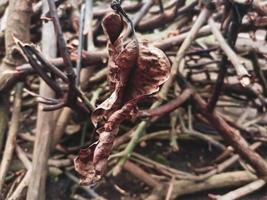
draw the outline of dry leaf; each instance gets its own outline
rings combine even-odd
[[[107,35],[109,40],[108,45],[109,52],[108,75],[109,86],[112,93],[108,99],[98,106],[92,116],[92,121],[97,128],[98,126],[99,139],[95,149],[90,147],[86,150],[82,150],[79,156],[75,161],[75,168],[82,176],[82,184],[92,184],[104,174],[107,166],[107,160],[112,150],[113,143],[119,128],[119,126],[124,120],[134,118],[137,108],[137,103],[145,97],[158,91],[160,86],[168,79],[170,72],[170,63],[166,55],[159,49],[150,45],[146,42],[139,42],[134,38],[128,41],[124,36],[124,32],[127,28],[126,23],[118,14],[110,14],[105,17],[102,24],[106,35]],[[81,159],[81,157],[85,157],[87,159]],[[83,155],[87,153],[87,156]]]

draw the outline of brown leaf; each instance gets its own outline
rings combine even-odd
[[[105,32],[109,39],[108,46],[109,52],[108,75],[109,87],[112,92],[109,98],[97,107],[95,111],[92,115],[92,121],[97,128],[98,126],[99,140],[95,148],[88,152],[93,153],[93,160],[87,159],[86,162],[88,165],[79,165],[79,169],[75,168],[84,177],[90,177],[92,183],[96,180],[92,175],[93,174],[103,175],[107,166],[107,160],[112,150],[113,143],[119,128],[119,125],[126,119],[130,119],[134,118],[137,108],[137,103],[145,97],[158,91],[160,86],[168,79],[170,72],[170,63],[164,52],[157,48],[149,45],[147,42],[138,42],[136,38],[127,41],[124,35],[124,30],[127,30],[126,22],[117,14],[110,14],[105,17],[102,24]],[[93,167],[95,173],[90,173]],[[83,155],[80,154],[76,161]],[[85,176],[88,170],[89,175]],[[84,170],[80,168],[85,168]]]
[[[92,184],[101,179],[101,176],[97,174],[94,167],[92,163],[93,153],[93,148],[91,145],[90,147],[83,149],[81,149],[79,153],[79,157],[76,157],[74,160],[74,165],[75,169],[80,175],[80,184],[84,185],[88,185]]]

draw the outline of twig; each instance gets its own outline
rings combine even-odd
[[[255,169],[263,178],[267,177],[267,164],[263,158],[257,153],[249,148],[248,144],[244,138],[240,135],[239,131],[231,127],[215,112],[211,113],[207,112],[206,107],[207,106],[205,102],[198,94],[194,93],[193,96],[194,101],[197,105],[200,110],[200,111],[220,133],[226,140],[230,142],[231,146],[239,153],[239,155],[246,159]]]
[[[169,186],[167,192],[167,194],[165,200],[170,200],[172,195],[174,184],[175,179],[173,176],[169,184]]]
[[[123,166],[123,170],[124,169],[132,174],[136,177],[144,182],[148,185],[153,188],[160,187],[161,183],[156,180],[149,174],[135,164],[129,161],[126,161],[125,165]]]
[[[170,49],[170,48],[178,45],[182,43],[183,43],[190,33],[191,29],[189,32],[187,32],[179,34],[179,35],[164,39],[160,41],[155,42],[154,45],[159,48],[163,50],[165,50]],[[211,30],[209,26],[204,26],[198,30],[193,36],[194,36],[194,38],[206,36],[210,34],[211,32]],[[201,22],[204,24],[206,20],[203,16],[203,18],[204,22]]]
[[[221,150],[225,150],[226,148],[225,146],[212,138],[207,135],[201,133],[197,131],[193,130],[192,122],[191,109],[188,110],[189,114],[188,119],[189,117],[188,124],[188,128],[185,126],[184,121],[182,118],[180,112],[178,115],[180,122],[183,133],[184,132],[191,135],[191,136],[196,137],[202,140],[207,142],[215,147],[216,147]]]
[[[25,153],[17,144],[16,149],[17,155],[18,157],[22,162],[28,171],[27,172],[22,180],[15,190],[7,199],[10,200],[14,200],[19,199],[20,196],[25,187],[27,187],[29,184],[31,176],[31,167],[32,169],[31,163],[25,154]]]
[[[4,97],[1,93],[0,95],[0,146],[1,150],[4,144],[4,138],[6,130],[8,126],[8,121],[9,115],[8,117],[9,108],[8,110],[9,105],[9,101],[7,97]]]
[[[254,181],[242,187],[228,193],[222,196],[220,196],[215,200],[227,200],[232,199],[230,200],[240,199],[240,198],[245,196],[258,190],[263,187],[266,183],[266,181],[264,180],[261,179]]]
[[[83,5],[81,8],[80,14],[81,12],[80,19],[79,34],[79,38],[78,53],[78,57],[76,67],[76,71],[77,77],[76,82],[76,86],[79,86],[80,80],[81,65],[82,59],[82,54],[84,38],[83,31],[84,31],[85,19],[85,8]]]
[[[145,2],[132,2],[126,1],[128,2],[123,3],[122,8],[127,12],[133,11],[131,12],[137,11],[141,8],[144,3]],[[94,8],[93,13],[93,17],[99,19],[100,19],[105,16],[108,12],[112,11],[112,8],[111,10],[110,6],[103,8],[103,4],[102,6],[96,7]]]
[[[179,110],[178,108],[177,110],[173,111],[170,115],[170,127],[171,125],[170,132],[170,146],[171,146],[173,151],[176,152],[180,151],[179,150],[179,146],[177,140],[177,130],[176,132],[178,118]]]
[[[161,115],[162,116],[168,113],[169,113],[174,110],[181,106],[191,95],[192,94],[192,90],[190,89],[185,89],[181,94],[171,101],[164,105],[156,108],[142,111],[140,111],[140,116],[149,116],[149,117]]]
[[[29,172],[31,176],[27,193],[27,200],[32,200],[36,199],[41,200],[46,198],[46,192],[45,194],[46,186],[46,178],[48,169],[47,162],[49,156],[52,134],[55,126],[54,117],[54,112],[43,112],[43,106],[39,103],[38,108],[36,127],[36,135],[34,145],[33,155],[33,159],[31,173]],[[43,52],[46,57],[55,57],[57,53],[57,48],[55,35],[53,31],[53,23],[43,24],[42,43],[42,48]],[[42,80],[41,80],[39,92],[40,95],[50,98],[53,98],[55,94],[53,90]],[[46,1],[47,0],[43,0],[43,13],[46,13],[48,9],[48,5]],[[64,74],[61,73],[61,71],[58,71],[58,75],[64,77]],[[25,180],[27,177],[25,175]]]
[[[135,131],[135,133],[134,135],[128,144],[124,151],[124,155],[119,161],[115,167],[113,169],[113,174],[114,176],[118,175],[121,171],[123,166],[130,156],[134,149],[134,148],[137,144],[140,137],[141,137],[145,130],[147,123],[148,122],[142,121],[138,126]]]
[[[12,194],[13,195],[9,195],[11,196],[6,199],[8,200],[15,200],[20,198],[21,194],[25,187],[26,188],[28,186],[31,178],[31,170],[28,170],[27,172],[20,183]]]
[[[93,5],[93,0],[86,0],[85,3],[85,25],[86,25],[83,33],[85,34],[83,35],[87,35],[87,50],[93,50],[95,49],[93,37]]]
[[[70,55],[69,55],[67,47],[63,34],[60,24],[59,18],[57,14],[57,11],[55,3],[53,0],[47,0],[49,7],[49,13],[52,19],[57,37],[57,40],[59,48],[60,53],[63,58],[68,78],[69,78],[70,82],[74,83],[75,81],[75,72],[74,72],[72,63],[70,59]]]
[[[85,105],[89,106],[88,101],[84,94],[77,88],[75,84],[75,80],[73,81],[53,65],[49,63],[39,51],[32,45],[25,44],[17,40],[17,42],[25,54],[28,59],[30,63],[36,70],[42,79],[55,91],[56,95],[62,98],[53,102],[47,102],[48,106],[44,106],[43,109],[45,111],[52,111],[57,110],[66,106],[71,108],[79,114],[81,118],[85,117],[89,114],[89,110]],[[53,78],[57,78],[61,79],[64,83],[68,84],[68,90],[66,94]],[[79,101],[78,98],[79,98],[84,102]]]
[[[194,177],[190,177],[188,178],[189,180],[202,181],[213,176],[222,172],[226,169],[228,168],[240,159],[241,158],[237,155],[233,155],[233,156],[221,163],[216,166],[215,167],[214,169],[204,174],[199,175]],[[261,144],[259,141],[258,143],[254,143],[254,144],[249,147],[254,150],[260,146]]]
[[[70,120],[73,113],[73,111],[69,108],[63,108],[60,114],[59,115],[58,119],[55,125],[53,137],[51,143],[51,149],[52,151],[57,144],[58,144],[64,133],[66,127]]]
[[[216,106],[218,100],[224,84],[224,81],[227,71],[228,60],[226,55],[224,54],[220,63],[219,64],[219,70],[218,75],[215,86],[213,90],[213,93],[208,103],[208,109],[211,113],[213,111]],[[225,32],[226,32],[225,35],[227,35],[227,41],[229,45],[229,46],[233,48],[236,42],[237,37],[238,33],[239,20],[236,19],[236,13],[231,13],[231,18],[233,18],[231,22],[228,23]]]
[[[134,157],[140,160],[139,164],[146,166],[146,164],[153,166],[151,167],[157,170],[162,172],[164,171],[171,175],[176,176],[177,178],[181,179],[183,177],[193,176],[190,173],[184,172],[162,164],[154,161],[139,154],[135,153],[133,153],[133,157]],[[171,177],[173,176],[169,176]]]
[[[17,156],[23,164],[24,166],[27,170],[30,170],[32,166],[31,162],[24,151],[23,150],[19,145],[16,145],[16,150]]]
[[[172,69],[172,73],[176,74],[178,71],[183,72],[183,69],[180,69],[179,71],[178,67],[180,66],[180,62],[181,62],[186,52],[186,51],[192,42],[202,25],[207,21],[210,16],[212,12],[211,10],[205,7],[205,8],[202,9],[201,12],[195,22],[186,38],[180,47],[179,50],[176,55],[175,62],[175,63]]]
[[[93,12],[94,10],[93,5],[93,1],[91,0],[86,0],[85,3],[85,26],[84,33],[82,33],[86,36],[87,40],[87,45],[86,50],[89,51],[94,51],[96,48],[94,44],[93,21]],[[89,68],[84,68],[81,72],[81,76],[80,80],[81,84],[81,89],[84,90],[85,90],[90,83],[90,79],[94,72],[96,66],[93,66]]]
[[[240,60],[236,54],[227,43],[220,32],[217,28],[215,23],[213,19],[211,17],[208,22],[211,28],[212,33],[214,34],[220,45],[220,46],[223,50],[233,65],[239,78],[240,82],[243,86],[247,86],[250,85],[250,76],[245,67],[244,68],[244,64],[240,62]]]
[[[49,159],[48,161],[48,165],[51,166],[59,168],[62,167],[66,167],[72,165],[72,160],[70,159],[61,159],[57,160]]]
[[[10,127],[8,133],[6,144],[4,152],[1,163],[0,174],[0,192],[2,191],[5,180],[6,175],[11,162],[12,161],[13,153],[16,143],[16,137],[19,127],[20,114],[21,110],[22,99],[22,91],[23,83],[18,83],[16,87],[14,102],[13,110],[11,119],[10,123]]]
[[[249,148],[248,144],[244,138],[240,135],[239,131],[228,125],[215,111],[212,113],[207,112],[207,106],[205,102],[200,95],[199,95],[195,92],[193,95],[193,99],[199,110],[209,121],[227,141],[229,141],[233,148],[254,167],[259,174],[263,177],[267,177],[267,164],[261,156],[257,153]],[[179,73],[179,80],[181,87],[190,87],[190,86],[186,80]]]
[[[53,110],[56,109],[61,108],[66,105],[71,106],[75,111],[80,112],[85,112],[84,118],[89,113],[88,109],[77,99],[80,98],[86,106],[86,104],[88,100],[86,98],[80,90],[76,87],[75,83],[76,77],[71,60],[63,34],[60,24],[59,17],[58,17],[56,8],[55,3],[53,0],[48,0],[49,9],[49,13],[52,19],[54,26],[56,34],[60,53],[63,59],[68,79],[68,92],[66,96],[65,102],[63,102],[60,104],[53,106],[50,107],[49,110]]]
[[[215,175],[208,179],[202,182],[179,180],[175,181],[171,199],[175,199],[180,196],[188,194],[191,194],[202,191],[214,189],[218,189],[226,187],[234,187],[242,185],[245,183],[248,183],[252,181],[256,180],[256,177],[249,173],[245,171],[236,171],[234,172],[228,172]],[[162,199],[161,195],[165,192],[161,190],[158,191],[154,191],[150,196],[145,199],[150,200],[158,200]]]
[[[162,7],[163,9],[160,9],[160,13],[158,15],[149,17],[148,19],[142,21],[138,24],[137,29],[140,31],[147,31],[155,29],[163,26],[171,22],[173,22],[178,15],[183,14],[184,11],[193,7],[196,5],[196,1],[194,1],[187,6],[186,6],[180,9],[182,10],[177,11],[179,7],[181,7],[186,2],[183,0],[177,0],[175,3],[175,4],[172,9],[167,10],[164,12],[164,7]],[[160,5],[161,5],[160,1],[159,4]]]
[[[106,62],[107,58],[107,52],[105,51],[83,51],[82,58],[82,67],[86,67],[90,66],[91,70],[91,66],[98,65],[102,65]],[[5,90],[9,91],[14,85],[17,81],[23,79],[26,75],[35,74],[36,72],[28,65],[30,64],[25,64],[25,65],[18,67],[19,73],[15,71],[16,72],[11,72],[13,73],[17,75],[18,76],[11,76],[9,81],[10,83],[8,87],[5,85],[3,90],[2,87],[0,91]],[[153,43],[155,46],[163,50],[169,49],[170,48],[183,42],[188,35],[190,33],[186,32],[170,38],[163,39],[162,41]],[[57,67],[62,69],[64,66],[63,59],[61,58],[57,58],[55,59],[50,59],[48,60],[49,62]],[[106,74],[107,68],[103,68],[103,70],[100,70],[99,73],[101,72],[101,76],[93,76],[92,79],[89,79],[89,83],[91,84],[96,81],[98,81],[103,78],[104,78]],[[210,27],[208,26],[204,26],[204,27],[200,29],[196,36],[196,37],[200,37],[205,36],[210,34]],[[72,62],[76,62],[77,60],[77,56],[73,56],[75,57],[71,57]],[[83,88],[87,88],[87,84],[84,85]],[[88,75],[83,79],[87,79]],[[3,87],[3,84],[0,85]]]
[[[134,27],[136,27],[143,17],[154,4],[154,1],[152,0],[146,0],[145,4],[144,4],[140,10],[134,17],[132,21],[133,28]],[[128,29],[126,33],[125,32],[125,36],[128,36],[131,32],[131,30],[129,26]]]

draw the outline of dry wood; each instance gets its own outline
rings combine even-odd
[[[237,74],[239,78],[241,83],[244,87],[250,85],[250,80],[249,76],[250,76],[246,69],[244,65],[240,60],[236,54],[227,43],[220,32],[216,27],[216,25],[213,19],[211,17],[208,22],[211,28],[211,30],[216,37],[221,47],[224,51],[227,56],[232,63],[235,68]]]
[[[22,93],[23,83],[18,83],[15,92],[14,102],[11,120],[9,129],[5,148],[1,163],[0,174],[0,191],[1,193],[8,169],[12,160],[13,154],[15,148],[16,142],[16,138],[19,128],[20,123],[19,122],[21,114],[20,115],[21,110],[22,100]]]
[[[228,172],[219,174],[212,177],[202,182],[188,181],[184,181],[186,180],[178,181],[180,180],[175,181],[171,199],[175,199],[180,196],[187,194],[190,194],[206,190],[223,188],[228,187],[234,187],[242,185],[256,180],[256,177],[249,173],[245,171],[237,171],[235,172]],[[145,199],[152,200],[158,200],[162,199],[163,191],[159,191],[155,190],[150,196]]]
[[[43,105],[39,103],[38,107],[36,133],[33,156],[33,161],[31,173],[31,177],[28,189],[27,195],[27,199],[32,200],[36,199],[41,200],[45,200],[45,194],[47,170],[47,161],[49,156],[51,141],[55,124],[53,115],[55,114],[52,112],[47,112],[43,111]],[[56,38],[54,32],[53,23],[49,22],[43,25],[42,42],[42,51],[45,56],[49,58],[53,58],[56,57],[57,49],[56,42]],[[42,80],[41,80],[39,92],[40,95],[50,98],[54,98],[54,91]],[[48,5],[46,0],[43,0],[43,13],[46,13],[48,10]],[[26,175],[24,179],[28,178]],[[28,171],[27,176],[29,172]]]
[[[240,198],[253,192],[260,189],[261,188],[266,184],[266,181],[265,181],[261,179],[254,181],[242,187],[237,189],[215,199],[220,200],[225,200],[232,199],[230,200],[240,199]]]
[[[156,180],[152,178],[149,174],[133,163],[129,161],[127,161],[124,166],[123,168],[127,171],[131,173],[136,177],[140,179],[148,185],[154,188],[159,187],[160,187],[161,183]]]
[[[32,0],[21,0],[23,1],[9,0],[9,8],[7,17],[8,25],[5,31],[5,47],[6,53],[4,58],[0,66],[0,82],[2,82],[5,77],[3,76],[5,71],[9,70],[14,67],[23,64],[24,60],[18,51],[19,51],[15,44],[13,37],[14,36],[21,39],[21,40],[26,42],[30,41],[30,23],[32,11]],[[5,131],[7,126],[8,120],[8,95],[2,94],[0,92],[0,149],[2,149]]]

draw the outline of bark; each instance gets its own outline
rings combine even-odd
[[[9,70],[18,65],[23,64],[24,60],[16,47],[13,37],[14,36],[18,38],[22,41],[29,42],[30,40],[30,23],[32,12],[32,0],[23,0],[19,1],[15,0],[9,0],[9,9],[7,18],[8,26],[6,26],[5,35],[5,46],[6,54],[0,66],[0,78],[1,80],[4,71]],[[4,135],[7,127],[8,119],[8,94],[0,94],[0,151],[2,148]]]
[[[33,159],[31,178],[29,184],[27,196],[27,200],[35,200],[33,199],[44,200],[45,198],[45,189],[48,166],[47,165],[47,161],[49,156],[51,141],[52,136],[55,123],[54,122],[54,112],[46,112],[42,111],[43,105],[39,103],[38,107],[37,122],[36,137],[34,146]],[[42,43],[42,52],[46,57],[51,58],[55,57],[57,52],[56,39],[54,32],[53,24],[50,22],[43,24]],[[42,79],[41,81],[39,93],[42,96],[54,98],[54,94],[53,90],[48,86],[46,84]],[[43,0],[43,13],[46,13],[48,10],[47,0]]]

